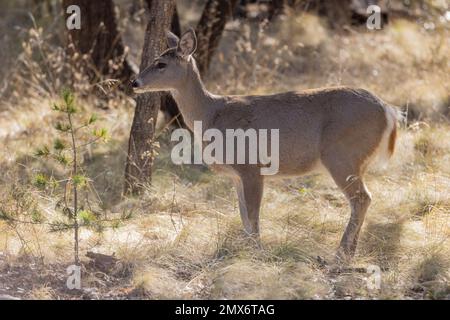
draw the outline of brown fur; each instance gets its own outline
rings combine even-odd
[[[140,74],[137,80],[136,92],[170,90],[178,105],[188,127],[192,129],[194,121],[203,121],[203,130],[214,128],[223,132],[227,129],[279,129],[279,175],[299,175],[309,172],[320,164],[324,166],[348,199],[351,210],[350,220],[341,241],[338,253],[342,259],[354,255],[359,233],[371,200],[371,197],[363,181],[363,176],[369,160],[377,151],[393,153],[396,133],[395,126],[395,112],[380,99],[365,90],[346,87],[336,87],[266,95],[242,96],[222,96],[209,93],[203,85],[194,60],[191,55],[195,48],[179,48],[185,43],[195,44],[195,35],[190,31],[181,38],[189,37],[188,41],[181,41],[177,48],[165,53],[156,60],[168,64],[163,70],[158,70],[155,63]],[[260,176],[260,165],[243,164],[239,165],[217,164],[213,167],[232,177],[238,194],[240,211],[245,230],[250,235],[259,235],[259,215],[265,176]],[[387,136],[387,130],[391,130],[387,150],[381,150],[382,140]],[[394,121],[393,130],[388,126]]]
[[[396,139],[397,135],[397,131],[396,124],[395,124],[391,132],[389,139],[389,147],[388,145],[389,156],[392,156],[394,152],[395,148]]]

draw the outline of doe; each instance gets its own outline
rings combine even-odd
[[[193,55],[196,49],[197,41],[194,31],[190,29],[179,38],[169,32],[167,38],[169,49],[164,52],[148,67],[140,73],[132,83],[135,92],[140,93],[152,91],[170,91],[176,101],[187,126],[192,130],[195,121],[202,121],[204,129],[215,128],[223,132],[227,129],[279,129],[279,169],[277,175],[285,176],[302,175],[319,167],[325,167],[347,198],[351,209],[351,216],[338,248],[337,257],[339,261],[348,261],[355,253],[358,236],[371,200],[371,196],[364,182],[363,175],[376,155],[391,157],[395,147],[397,122],[399,113],[392,107],[366,90],[346,87],[336,87],[266,95],[240,96],[221,96],[208,92],[201,80]],[[246,232],[250,235],[258,237],[260,208],[263,191],[263,181],[268,176],[261,176],[259,164],[215,164],[214,168],[232,177],[237,190],[241,218]]]

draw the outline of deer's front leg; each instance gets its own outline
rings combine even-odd
[[[235,180],[235,184],[237,191],[239,202],[240,214],[246,233],[251,236],[259,237],[259,215],[261,202],[263,191],[263,177],[257,172],[250,171],[240,174]]]

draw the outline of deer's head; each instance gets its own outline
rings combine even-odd
[[[134,92],[139,93],[154,91],[167,91],[178,88],[183,82],[188,81],[188,72],[192,69],[193,61],[192,55],[195,51],[197,46],[197,41],[194,29],[190,29],[182,35],[180,39],[172,33],[168,32],[167,37],[168,49],[155,59],[152,64],[143,70],[132,83]]]

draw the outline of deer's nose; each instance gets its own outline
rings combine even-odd
[[[141,86],[141,84],[139,80],[137,79],[135,79],[131,84],[133,88],[137,88]]]

